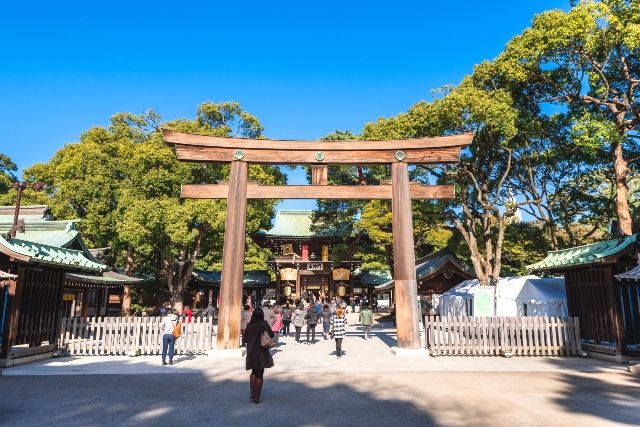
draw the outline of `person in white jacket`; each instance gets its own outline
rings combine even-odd
[[[167,349],[169,354],[169,365],[173,365],[174,347],[176,338],[173,334],[174,329],[178,322],[178,317],[176,309],[167,310],[167,314],[161,319],[160,328],[162,335],[162,365],[167,365],[166,361]]]

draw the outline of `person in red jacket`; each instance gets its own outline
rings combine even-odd
[[[186,318],[186,323],[191,323],[192,321],[193,312],[191,308],[188,306],[186,306],[184,310],[184,314],[186,314],[187,320]]]

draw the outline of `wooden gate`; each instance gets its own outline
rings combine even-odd
[[[72,355],[94,356],[99,355],[128,355],[132,354],[151,355],[161,354],[162,348],[162,336],[160,330],[161,317],[74,317],[61,319],[59,346]],[[182,336],[176,340],[175,347],[176,354],[203,354],[213,348],[214,336],[213,331],[212,318],[206,317],[193,317],[191,323],[182,323]]]
[[[440,317],[429,316],[425,318],[426,340],[426,347],[432,355],[465,355],[469,356],[486,355],[500,355],[509,354],[521,356],[537,356],[582,355],[578,317],[565,318],[555,317],[461,317],[454,316]]]

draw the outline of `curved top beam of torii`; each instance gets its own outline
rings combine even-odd
[[[162,129],[163,137],[166,142],[175,146],[176,155],[179,160],[222,163],[238,160],[260,164],[382,164],[400,161],[415,164],[453,163],[458,161],[461,148],[471,144],[474,134],[468,133],[456,135],[436,137],[377,141],[365,140],[337,141],[295,141],[231,138],[197,135]]]

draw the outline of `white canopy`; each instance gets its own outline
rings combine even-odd
[[[499,280],[496,289],[496,316],[553,316],[564,317],[568,316],[564,279],[560,278],[543,278],[533,276],[527,276],[503,278]],[[480,281],[476,279],[465,281],[443,294],[440,300],[440,314],[444,316],[472,316],[473,298]]]

